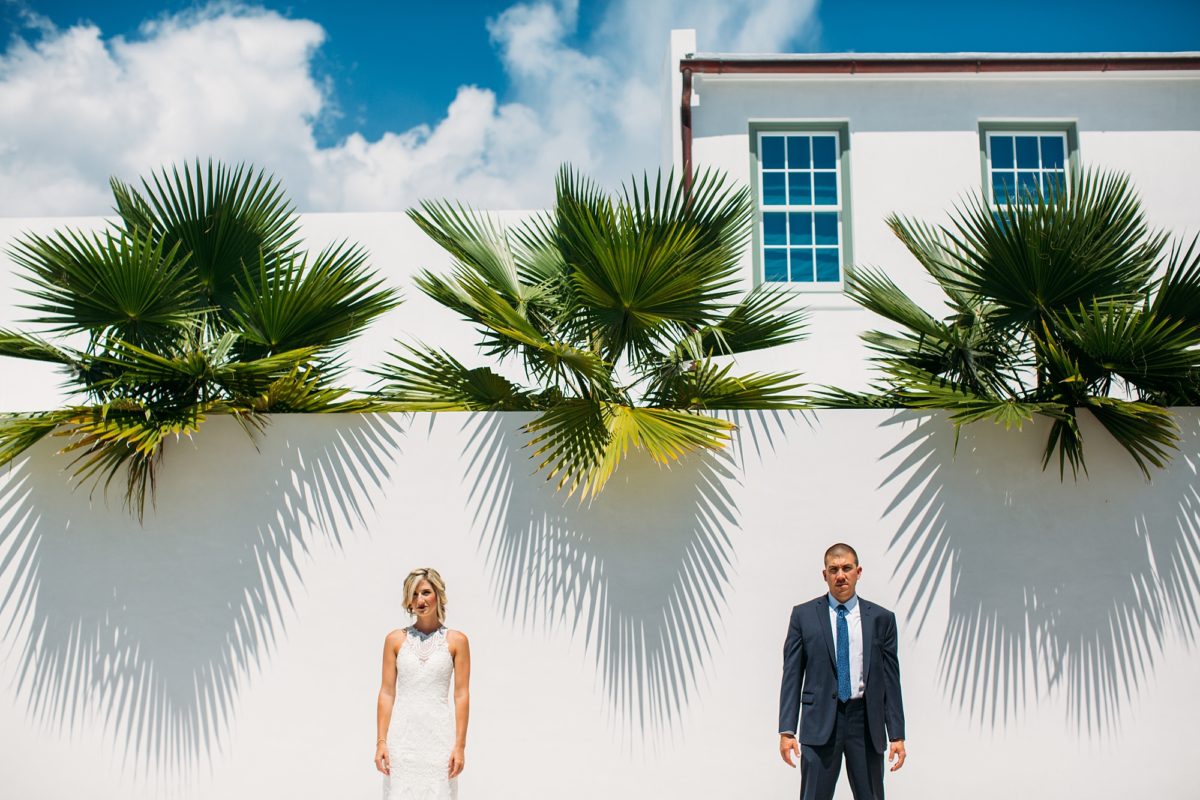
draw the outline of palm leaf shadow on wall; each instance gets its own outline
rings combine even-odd
[[[496,602],[507,617],[522,628],[563,625],[582,640],[594,660],[617,729],[652,737],[670,731],[691,698],[718,636],[731,577],[739,515],[730,489],[740,480],[736,452],[697,453],[665,469],[633,452],[603,493],[587,503],[563,495],[533,469],[519,424],[531,415],[491,414],[474,416],[467,424],[471,433],[464,457],[470,462],[466,475],[481,548],[490,570]],[[734,420],[757,448],[770,438],[770,430],[761,425],[752,437],[744,431],[759,414],[742,413]]]
[[[948,593],[949,615],[940,657],[941,682],[948,698],[982,725],[999,728],[1016,719],[1030,702],[1065,700],[1067,726],[1075,733],[1101,737],[1120,726],[1122,709],[1153,670],[1169,631],[1191,644],[1199,627],[1196,600],[1200,593],[1200,495],[1194,478],[1200,465],[1200,428],[1194,415],[1183,417],[1181,451],[1172,466],[1153,474],[1154,492],[1116,444],[1094,435],[1088,476],[1067,484],[1028,466],[1043,437],[1038,431],[1006,432],[995,426],[964,428],[956,450],[953,431],[942,416],[903,412],[884,424],[911,428],[885,457],[896,465],[881,487],[897,493],[884,516],[900,517],[889,547],[896,555],[901,602],[919,634],[932,608]]]
[[[363,520],[372,496],[384,484],[399,428],[387,415],[308,415],[277,419],[258,440],[258,454],[231,419],[212,419],[195,445],[171,442],[165,458],[187,460],[189,469],[164,471],[159,488],[160,505],[139,528],[117,507],[105,508],[99,491],[91,509],[86,491],[72,491],[48,440],[39,444],[0,481],[0,628],[17,666],[16,689],[34,720],[61,732],[101,721],[127,766],[166,776],[185,776],[217,750],[236,711],[238,695],[282,634],[283,615],[303,578],[300,556],[323,536],[340,547],[340,530]],[[207,448],[241,457],[235,469],[226,460],[200,457]],[[239,509],[236,516],[210,510],[212,504]]]

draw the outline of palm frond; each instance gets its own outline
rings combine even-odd
[[[293,206],[286,198],[276,178],[242,164],[232,167],[210,160],[204,168],[198,160],[193,164],[153,173],[150,180],[142,180],[140,191],[113,178],[111,185],[125,231],[149,231],[169,250],[177,246],[190,255],[190,266],[203,290],[204,305],[231,308],[243,271],[258,264],[261,254],[269,259],[291,253],[297,248],[298,221]]]
[[[1196,236],[1184,249],[1182,242],[1175,242],[1165,260],[1165,270],[1163,276],[1156,284],[1150,310],[1159,317],[1179,320],[1189,326],[1200,326],[1200,245],[1200,236]]]
[[[815,408],[851,409],[873,408],[878,409],[894,409],[906,407],[904,403],[890,388],[879,386],[873,387],[873,391],[852,391],[833,386],[819,386],[815,392],[806,398],[807,406]]]
[[[750,292],[721,319],[684,339],[685,343],[694,340],[698,345],[687,354],[694,358],[741,353],[794,343],[803,340],[807,335],[807,311],[802,308],[785,308],[795,299],[788,289],[764,284],[757,287]]]
[[[73,368],[79,367],[81,355],[66,348],[60,348],[35,335],[0,329],[0,356],[4,356],[54,363]]]
[[[542,459],[537,468],[546,472],[547,480],[557,480],[558,489],[567,488],[569,496],[579,491],[582,499],[600,493],[631,448],[645,452],[658,463],[667,464],[699,450],[718,450],[727,443],[733,424],[717,418],[670,409],[642,408],[583,400],[568,400],[551,408],[525,427],[533,436],[528,446],[534,448],[533,457]]]
[[[189,408],[171,418],[157,418],[137,405],[114,404],[80,411],[68,422],[60,426],[56,434],[71,439],[61,452],[75,454],[71,464],[76,479],[82,484],[90,483],[105,492],[124,468],[125,475],[124,504],[128,510],[143,520],[147,498],[154,502],[157,483],[157,471],[162,459],[162,446],[169,436],[190,435],[196,431],[204,418],[203,411],[198,407]]]
[[[70,408],[51,412],[13,413],[0,413],[0,467],[10,462],[76,414],[76,409]]]
[[[1166,237],[1149,231],[1138,197],[1124,174],[1087,170],[1072,176],[1072,192],[1010,201],[1007,206],[996,210],[983,195],[970,195],[954,214],[953,229],[942,229],[958,253],[953,263],[945,264],[952,285],[994,303],[1001,323],[1040,329],[1050,315],[1091,303],[1095,298],[1136,300],[1149,278]]]
[[[260,255],[256,272],[246,269],[237,289],[231,313],[241,333],[241,344],[252,357],[309,347],[326,350],[338,348],[359,334],[376,318],[397,306],[399,301],[395,291],[383,287],[383,282],[372,278],[372,272],[366,267],[367,253],[361,248],[343,242],[326,248],[310,264],[305,257],[290,255],[270,264]]]
[[[452,256],[460,267],[468,269],[480,277],[495,291],[514,305],[520,305],[524,289],[507,235],[493,217],[449,202],[424,201],[420,203],[420,209],[409,209],[408,216],[423,232]]]
[[[1149,466],[1163,468],[1171,459],[1173,451],[1178,449],[1179,437],[1179,427],[1169,409],[1147,403],[1126,401],[1109,397],[1093,397],[1088,399],[1086,407],[1115,440],[1129,453],[1146,479],[1150,480]]]
[[[1112,373],[1132,385],[1152,393],[1172,391],[1200,369],[1200,329],[1184,325],[1182,320],[1168,317],[1127,304],[1095,301],[1091,306],[1055,316],[1053,321],[1057,336],[1085,358],[1090,367],[1087,378],[1103,381]]]
[[[731,375],[733,364],[722,366],[706,359],[689,363],[685,369],[669,371],[656,385],[647,399],[650,406],[690,410],[775,410],[806,408],[805,400],[795,392],[804,385],[796,373],[752,373],[738,376]]]
[[[615,361],[626,356],[636,362],[653,355],[661,341],[675,340],[716,320],[735,292],[738,266],[751,207],[746,190],[733,191],[723,178],[709,176],[694,183],[690,197],[682,184],[660,175],[652,187],[647,176],[640,185],[627,185],[618,201],[608,201],[594,184],[564,167],[558,177],[555,213],[557,243],[569,268],[578,306],[570,318],[575,341],[596,339],[606,360]]]
[[[406,347],[406,352],[389,354],[391,362],[372,372],[382,383],[378,396],[408,411],[444,411],[531,410],[540,407],[536,396],[486,367],[468,368],[447,352],[425,347]]]
[[[88,235],[72,231],[61,231],[45,237],[29,234],[19,238],[9,252],[16,263],[25,269],[31,285],[25,292],[37,302],[23,306],[39,315],[30,321],[46,325],[50,331],[69,333],[86,332],[94,343],[109,335],[149,347],[172,338],[179,327],[190,323],[195,314],[200,289],[189,271],[187,254],[180,251],[178,244],[167,248],[148,231],[138,230]]]

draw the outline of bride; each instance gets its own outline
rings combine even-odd
[[[416,618],[410,627],[390,632],[385,639],[381,687],[378,697],[376,767],[384,776],[384,800],[452,800],[457,797],[457,776],[462,772],[469,711],[470,650],[465,634],[445,628],[446,587],[437,570],[426,568],[412,571],[404,581],[405,609]],[[450,683],[453,674],[453,712],[449,705]]]

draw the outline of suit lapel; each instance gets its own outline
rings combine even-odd
[[[827,596],[823,595],[814,602],[815,611],[818,618],[818,623],[823,633],[825,642],[831,663],[836,671],[836,651],[829,609],[829,602]]]
[[[859,598],[860,616],[863,650],[863,661],[862,672],[864,685],[869,674],[869,662],[872,650],[875,619],[875,607]]]

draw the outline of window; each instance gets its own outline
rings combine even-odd
[[[754,132],[760,229],[757,245],[756,261],[762,282],[792,284],[798,288],[841,289],[846,248],[842,214],[846,211],[843,150],[846,132],[837,128],[825,130],[759,130]]]
[[[1058,129],[995,125],[981,128],[984,162],[985,190],[993,206],[1002,206],[1011,200],[1022,202],[1036,201],[1038,197],[1052,198],[1057,192],[1068,190],[1069,162],[1074,159],[1074,128],[1070,127]]]

